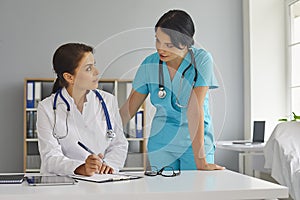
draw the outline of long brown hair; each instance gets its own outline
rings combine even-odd
[[[78,66],[80,61],[83,57],[86,52],[90,52],[93,53],[93,48],[90,46],[84,44],[78,43],[68,43],[60,46],[55,52],[53,56],[53,68],[55,72],[57,75],[57,77],[54,84],[52,89],[52,93],[56,93],[60,88],[68,86],[68,82],[64,79],[63,74],[67,72],[73,75],[74,75],[75,71],[75,70]]]

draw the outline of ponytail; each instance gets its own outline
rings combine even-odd
[[[52,93],[56,93],[58,90],[62,88],[62,86],[61,86],[59,78],[56,78],[56,79],[53,86],[52,91]]]

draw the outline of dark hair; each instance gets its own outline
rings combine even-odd
[[[155,31],[156,33],[158,27],[162,28],[163,32],[170,36],[171,41],[174,46],[180,49],[180,44],[185,46],[190,47],[194,44],[194,40],[193,38],[195,31],[194,24],[190,16],[185,11],[179,10],[171,10],[166,13],[160,18],[155,26]]]
[[[56,74],[57,74],[57,78],[53,86],[52,93],[54,93],[59,89],[63,87],[67,87],[68,86],[68,82],[64,79],[63,74],[65,72],[69,73],[73,75],[75,73],[75,69],[77,68],[80,61],[83,57],[86,52],[92,52],[93,54],[93,48],[90,46],[84,44],[76,43],[68,43],[60,46],[55,52],[53,56],[53,68]]]

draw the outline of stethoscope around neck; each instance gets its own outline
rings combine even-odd
[[[178,90],[178,93],[176,97],[176,105],[181,108],[185,108],[189,105],[188,104],[184,105],[182,105],[179,103],[179,99],[182,87],[182,81],[186,72],[190,67],[194,66],[194,70],[195,72],[193,81],[192,86],[193,89],[198,75],[196,64],[193,51],[190,49],[187,51],[189,52],[191,56],[191,60],[190,64],[186,67],[181,76],[180,81],[180,86]],[[164,85],[163,65],[163,63],[160,59],[159,61],[159,87],[158,96],[160,99],[164,99],[165,98],[167,93],[166,92]]]
[[[54,115],[54,119],[53,132],[52,130],[53,137],[57,139],[58,140],[63,139],[67,137],[69,132],[68,125],[68,118],[70,110],[70,105],[66,99],[62,94],[62,89],[59,89],[56,93],[54,98],[53,107]],[[62,99],[67,107],[66,122],[65,120],[66,126],[66,134],[61,136],[55,133],[56,122],[56,118],[57,100],[59,95],[61,99]],[[101,95],[97,90],[93,90],[100,102],[102,106],[106,120],[107,127],[106,136],[110,140],[116,137],[116,135],[112,128],[111,122],[107,107]]]

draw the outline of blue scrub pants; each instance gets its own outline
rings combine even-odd
[[[148,149],[148,156],[150,164],[150,166],[154,166],[158,168],[158,170],[166,166],[171,166],[175,170],[197,170],[196,165],[195,163],[193,151],[191,147],[184,152],[185,153],[172,152],[160,149],[155,151],[151,151],[151,149]],[[206,159],[207,163],[209,163],[213,164],[214,162],[214,155],[215,154],[211,153],[210,154],[206,154]]]

